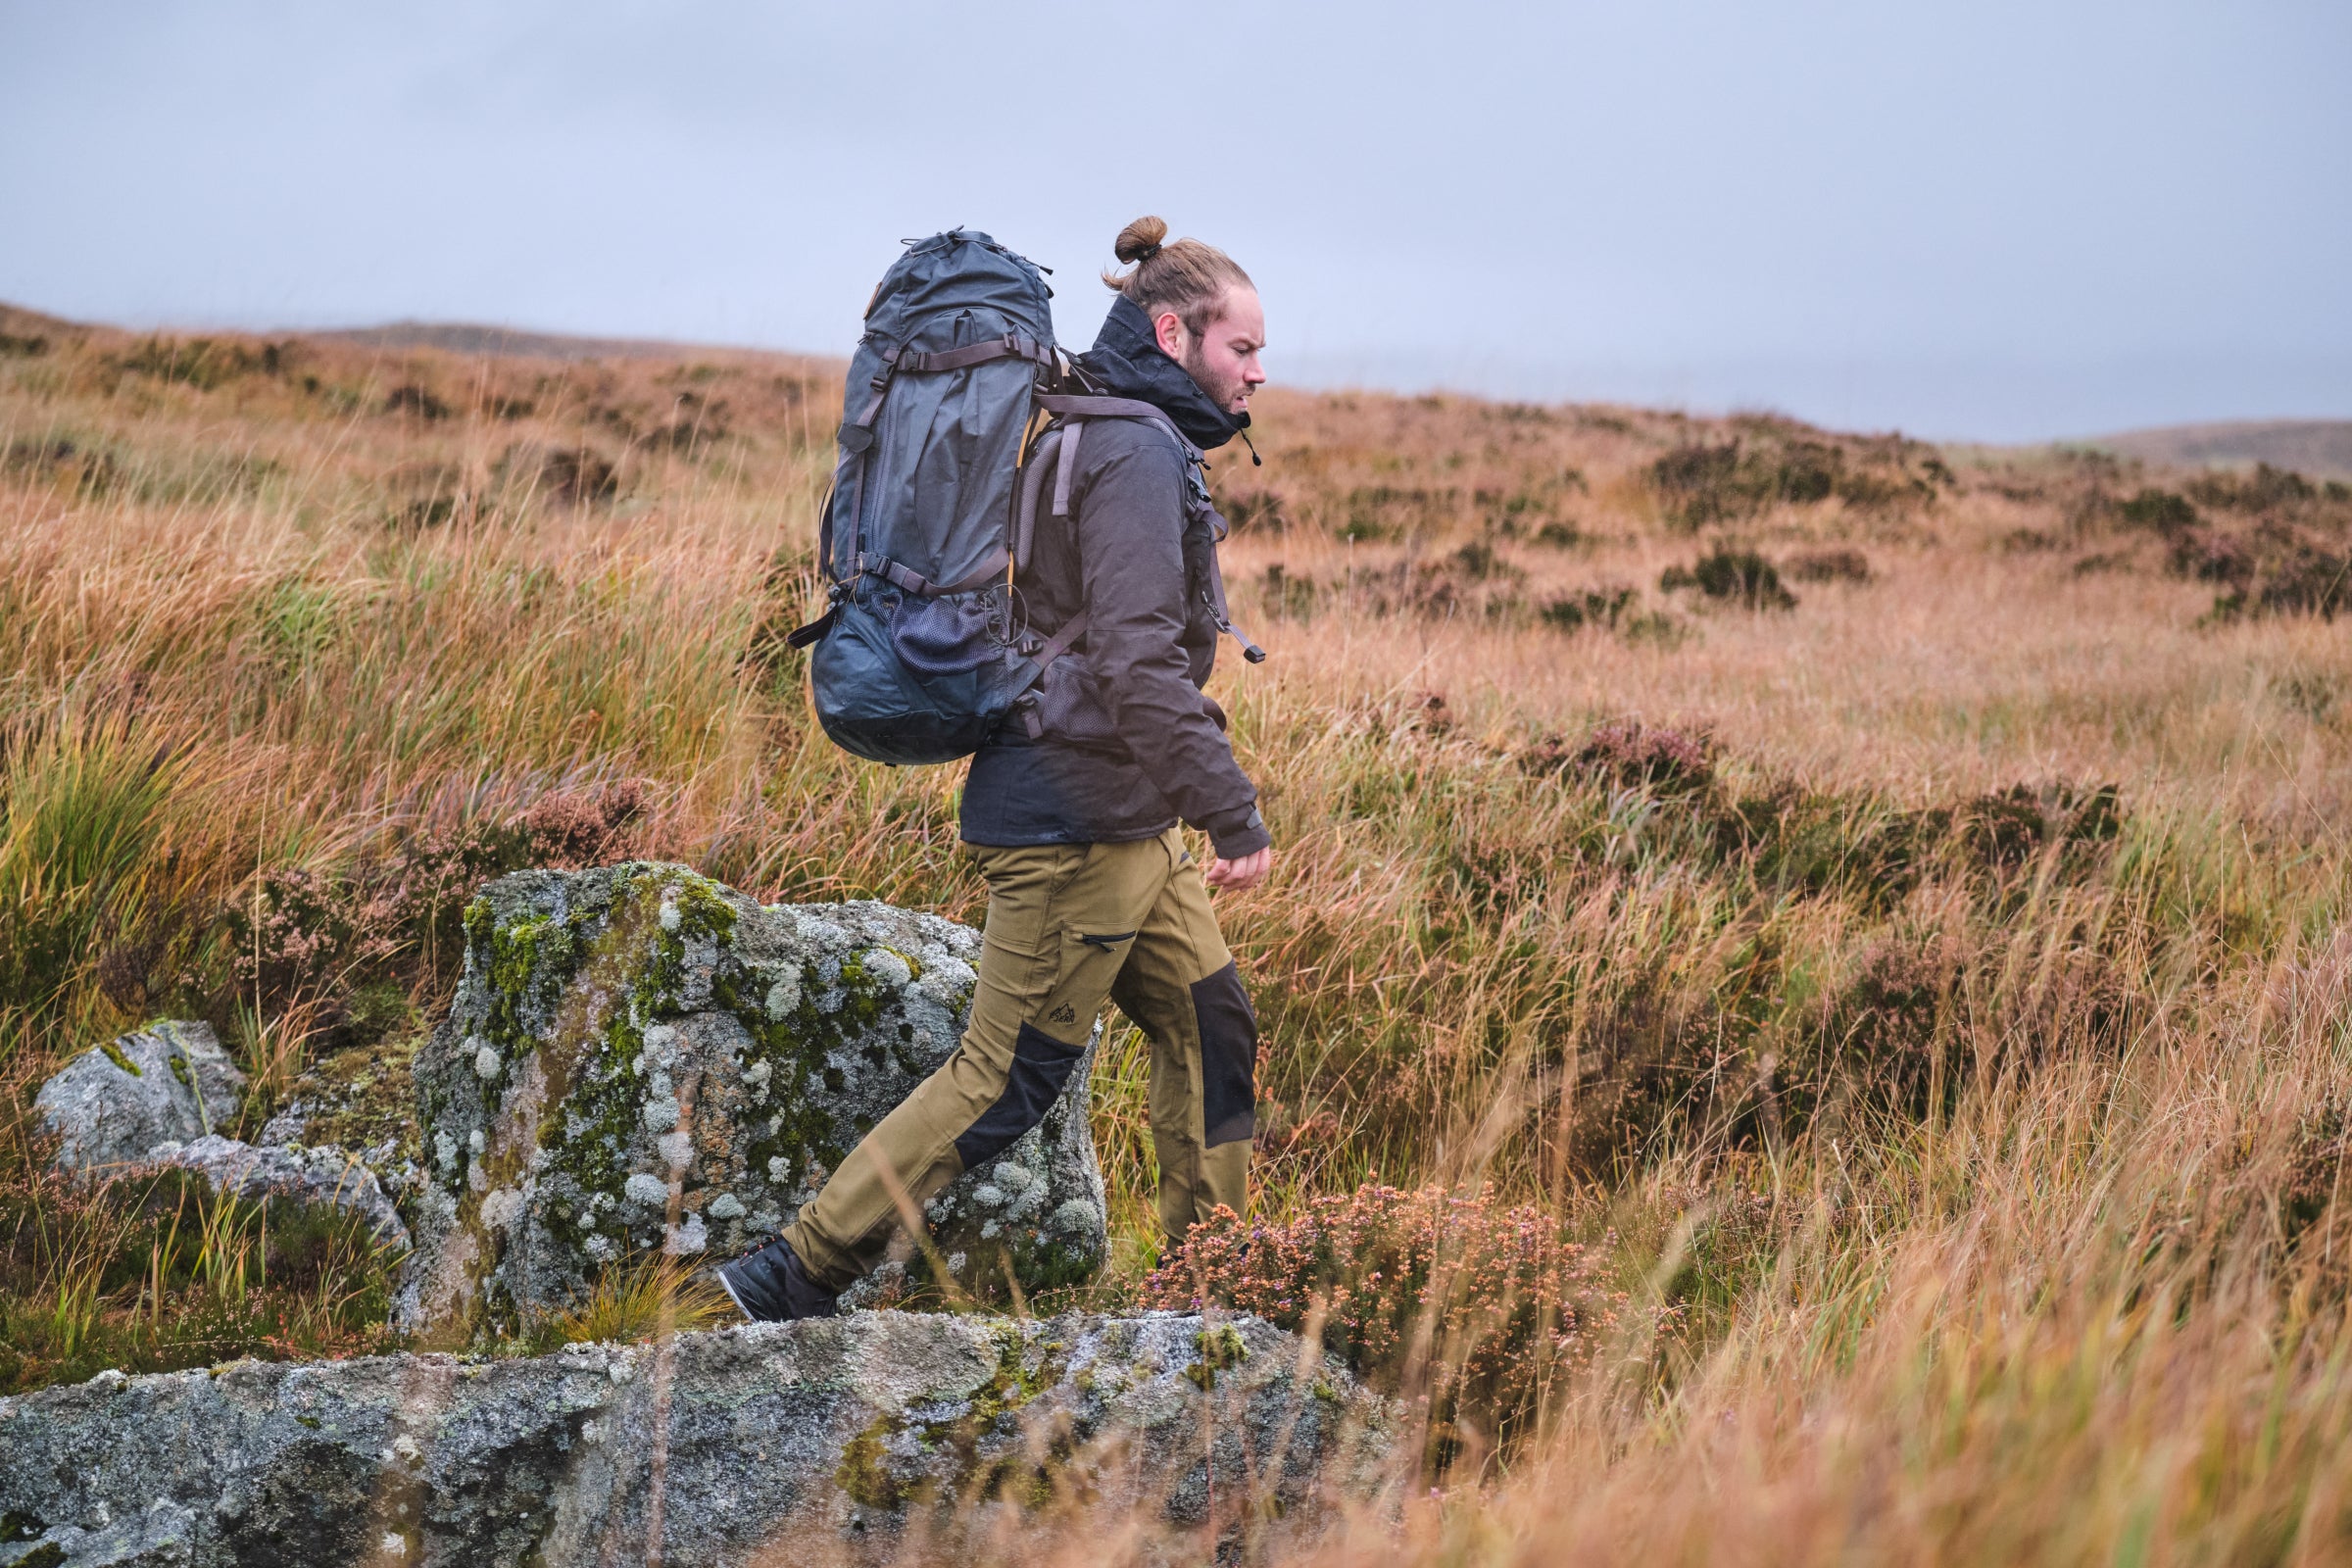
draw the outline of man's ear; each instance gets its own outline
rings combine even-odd
[[[1181,361],[1189,345],[1189,334],[1178,313],[1171,311],[1162,311],[1154,319],[1155,339],[1160,350],[1170,358]]]

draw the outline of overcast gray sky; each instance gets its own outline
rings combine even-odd
[[[2020,440],[2216,416],[2352,416],[2352,5],[2342,0],[2077,0],[1742,4],[1739,0],[1301,5],[629,3],[308,4],[0,0],[0,298],[67,316],[135,323],[304,325],[451,318],[846,353],[868,290],[903,239],[962,222],[1056,268],[1060,335],[1090,341],[1107,296],[1093,279],[1120,223],[1145,211],[1228,248],[1261,283],[1278,379],[1784,410],[1840,425]]]

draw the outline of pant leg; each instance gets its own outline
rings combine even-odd
[[[1213,913],[1207,891],[1179,832],[1164,837],[1171,872],[1139,929],[1134,951],[1112,987],[1111,998],[1152,1043],[1150,1113],[1160,1175],[1158,1209],[1167,1249],[1180,1245],[1188,1230],[1222,1205],[1244,1212],[1254,1124],[1253,1081],[1257,1037],[1254,1015]]]
[[[992,1157],[1037,1124],[1069,1078],[1136,933],[1167,879],[1167,854],[1156,840],[1124,844],[972,849],[991,893],[970,1021],[955,1053],[860,1141],[783,1235],[812,1278],[827,1289],[844,1289],[878,1262],[901,1216],[893,1183],[919,1206],[972,1165]]]

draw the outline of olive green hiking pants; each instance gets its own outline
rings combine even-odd
[[[842,1290],[879,1261],[900,1217],[900,1195],[919,1206],[963,1172],[992,1158],[1040,1122],[1081,1057],[1103,1003],[1111,1000],[1152,1041],[1150,1117],[1159,1171],[1158,1215],[1170,1246],[1220,1204],[1243,1210],[1253,1130],[1254,1017],[1181,831],[1140,842],[1009,848],[969,847],[991,891],[970,1022],[956,1052],[861,1141],[783,1235],[812,1279],[827,1289]]]

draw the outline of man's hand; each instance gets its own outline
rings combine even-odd
[[[1204,873],[1204,881],[1210,888],[1245,891],[1262,881],[1270,869],[1273,854],[1269,845],[1238,860],[1215,858]]]

